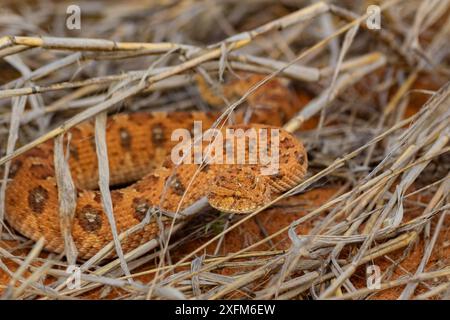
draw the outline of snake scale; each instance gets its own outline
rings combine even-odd
[[[219,116],[219,112],[175,112],[164,112],[119,114],[108,117],[106,135],[110,177],[111,193],[115,222],[119,233],[129,229],[142,221],[149,209],[158,208],[157,212],[174,212],[178,209],[183,210],[203,197],[207,197],[209,204],[222,212],[247,213],[267,203],[282,192],[298,184],[305,175],[307,167],[307,154],[301,142],[288,132],[279,128],[279,171],[272,175],[261,175],[259,164],[212,164],[200,166],[196,163],[175,165],[169,158],[171,150],[178,142],[171,139],[172,130],[183,128],[192,130],[194,121],[201,121],[203,128],[209,128]],[[34,241],[44,236],[46,250],[60,253],[64,251],[64,240],[60,225],[58,193],[53,156],[54,142],[48,141],[12,160],[6,195],[6,219],[13,228]],[[113,239],[110,226],[102,204],[101,194],[98,188],[98,162],[94,137],[94,125],[92,121],[87,121],[69,130],[71,138],[69,145],[69,167],[76,189],[76,208],[71,227],[72,236],[78,251],[78,258],[86,259],[92,256]],[[233,113],[234,128],[265,128],[272,130],[280,126],[300,108],[295,96],[279,79],[272,79],[247,98],[247,110]],[[127,252],[159,235],[159,223],[153,219],[145,227],[123,239],[121,243],[123,250]],[[223,93],[226,98],[240,97],[253,85],[262,79],[261,75],[245,74],[238,79],[226,83],[223,87]],[[210,93],[200,81],[199,88],[203,99],[212,104],[216,104],[218,98]],[[161,215],[160,223],[169,224],[172,218]]]

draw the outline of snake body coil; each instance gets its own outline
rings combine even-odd
[[[108,118],[106,136],[110,173],[111,186],[129,185],[111,191],[115,221],[119,234],[141,222],[150,208],[158,208],[162,211],[175,212],[179,206],[182,210],[205,196],[212,206],[224,212],[247,213],[265,204],[279,194],[299,183],[305,174],[307,166],[306,150],[296,138],[284,130],[279,129],[279,167],[276,175],[260,175],[261,166],[257,164],[214,164],[203,166],[196,164],[183,164],[176,166],[170,159],[171,150],[178,142],[171,139],[172,131],[182,128],[192,130],[194,121],[201,121],[204,130],[212,125],[220,113],[191,112],[149,113],[120,114]],[[6,218],[11,226],[24,235],[34,240],[44,237],[46,250],[61,252],[65,249],[60,225],[58,193],[53,160],[53,141],[47,141],[12,161],[6,196]],[[94,137],[94,126],[90,121],[71,129],[69,166],[77,191],[76,209],[71,228],[72,235],[80,258],[89,258],[113,239],[110,226],[103,208],[101,194],[97,189],[98,181],[98,162]],[[273,80],[248,98],[251,124],[232,126],[236,129],[263,128],[270,131],[276,129],[299,109],[291,92],[277,80]],[[153,219],[142,229],[129,235],[121,242],[123,250],[127,252],[159,235],[158,223]],[[260,80],[260,76],[253,75],[227,85],[224,93],[229,96],[242,94],[253,84]],[[242,123],[248,113],[236,112],[235,123]],[[168,223],[170,218],[162,216],[163,223]],[[231,141],[224,139],[224,147]]]

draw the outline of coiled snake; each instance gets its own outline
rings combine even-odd
[[[111,190],[114,216],[118,232],[122,232],[141,222],[150,208],[157,208],[162,212],[175,212],[182,201],[179,209],[184,209],[203,197],[207,197],[209,204],[222,212],[247,213],[267,203],[282,192],[298,184],[304,176],[307,168],[306,152],[301,143],[292,134],[279,129],[279,168],[277,174],[262,176],[260,164],[212,164],[208,165],[190,164],[175,165],[170,157],[172,148],[179,142],[171,139],[172,131],[182,128],[192,130],[194,121],[201,121],[203,129],[209,128],[221,113],[208,112],[155,112],[143,113],[119,114],[108,118],[106,135],[111,185],[130,185]],[[53,141],[48,141],[16,158],[12,162],[6,194],[6,218],[10,225],[25,236],[34,240],[44,237],[46,250],[60,252],[64,251],[64,239],[61,233],[59,212],[58,191],[53,160]],[[92,122],[85,122],[71,129],[69,166],[77,191],[77,203],[71,231],[80,258],[88,258],[112,240],[112,232],[102,205],[101,194],[98,190],[98,163],[94,138],[94,126]],[[246,112],[240,111],[234,113],[234,123],[243,123],[245,118],[251,124],[234,126],[231,128],[264,128],[271,130],[278,128],[298,110],[299,106],[292,92],[277,79],[273,79],[247,98],[248,106]],[[159,235],[158,223],[154,219],[142,229],[128,236],[121,242],[123,250],[127,252]],[[225,84],[223,92],[226,97],[240,96],[263,77],[256,75],[246,75],[241,79]],[[199,85],[203,98],[214,104],[217,98],[209,94],[204,85]],[[162,220],[167,224],[171,218],[164,216]],[[230,142],[225,138],[224,145]]]

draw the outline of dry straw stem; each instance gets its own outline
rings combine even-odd
[[[65,247],[65,253],[69,264],[74,266],[78,254],[71,232],[72,223],[76,208],[76,190],[71,175],[67,157],[64,153],[64,148],[63,144],[64,138],[64,133],[54,140],[54,153],[55,173],[58,190],[59,211],[60,217],[61,231],[63,235]]]
[[[447,295],[442,297],[444,300],[448,300],[448,293],[450,286],[450,282],[445,282],[437,286],[422,294],[416,296],[415,299],[416,300],[426,300],[431,298],[442,293],[448,292],[447,293]]]
[[[96,116],[95,121],[95,141],[99,172],[99,185],[103,207],[107,216],[110,226],[117,255],[118,256],[123,270],[126,275],[130,274],[123,252],[118,235],[116,224],[114,216],[111,195],[109,187],[109,166],[106,141],[106,127],[107,115],[105,111]]]
[[[272,73],[278,70],[283,70],[282,75],[296,80],[308,82],[315,82],[319,80],[320,75],[320,71],[316,68],[309,67],[303,66],[296,64],[295,65],[282,62],[276,60],[249,55],[243,55],[231,53],[227,56],[231,60],[235,60],[244,63],[248,63],[257,65],[263,67],[267,68],[272,71]]]
[[[410,278],[394,280],[387,283],[380,284],[380,289],[372,289],[366,288],[360,289],[352,293],[346,294],[339,297],[335,297],[334,299],[352,299],[356,298],[375,292],[384,290],[398,286],[404,285],[410,283],[414,283],[429,280],[440,278],[447,278],[450,274],[450,267],[439,270],[426,273],[421,273],[420,275],[411,277]]]
[[[147,54],[161,54],[175,50],[184,50],[186,53],[198,50],[190,46],[171,43],[151,43],[129,42],[118,42],[110,40],[101,39],[79,38],[38,37],[9,36],[5,36],[0,39],[0,57],[6,56],[2,50],[7,48],[11,50],[11,47],[20,46],[20,48],[24,50],[35,47],[39,47],[45,49],[68,50],[77,51],[136,51],[145,50]],[[9,56],[12,53],[7,52]]]

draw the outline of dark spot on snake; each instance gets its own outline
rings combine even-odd
[[[76,127],[75,127],[71,129],[70,132],[72,135],[73,139],[76,139],[77,140],[82,138],[82,130]]]
[[[8,197],[6,200],[7,204],[10,206],[15,206],[17,205],[16,201],[14,197]]]
[[[173,164],[171,160],[167,158],[166,158],[162,164],[162,167],[167,168],[171,168]]]
[[[158,182],[159,181],[159,177],[157,175],[153,174],[146,176],[145,181],[147,181],[149,183],[154,184]]]
[[[30,167],[31,174],[35,177],[39,179],[45,179],[54,175],[54,171],[49,168],[48,166],[41,164],[32,164]]]
[[[16,161],[13,161],[10,167],[9,176],[10,178],[14,178],[17,173],[21,167],[22,165],[22,161],[18,160],[14,160]]]
[[[151,137],[153,144],[154,145],[158,147],[162,146],[166,140],[165,133],[165,128],[163,124],[159,123],[157,124],[155,124],[151,129]]]
[[[78,149],[76,146],[72,145],[70,145],[69,150],[71,157],[78,161],[79,160],[79,156]]]
[[[133,214],[135,218],[139,221],[142,221],[144,218],[147,212],[150,207],[150,205],[146,199],[138,198],[134,198],[133,201],[133,210],[134,208]]]
[[[185,191],[185,187],[184,186],[180,180],[180,178],[177,174],[172,177],[171,177],[169,181],[171,189],[172,188],[174,192],[174,193],[180,196],[182,196],[183,195]]]
[[[120,191],[116,190],[112,190],[111,193],[111,199],[113,203],[113,205],[115,205],[123,199],[123,193]],[[95,192],[94,201],[100,204],[102,203],[102,199],[101,194],[100,192]]]
[[[122,200],[124,196],[122,192],[117,190],[113,190],[111,193],[111,197],[113,204],[116,204]]]
[[[27,152],[26,155],[28,157],[42,158],[46,158],[48,157],[48,153],[44,150],[42,148],[36,147]]]
[[[101,194],[100,192],[95,192],[94,201],[100,204],[101,204],[102,199]]]
[[[295,147],[295,144],[292,139],[286,138],[281,141],[282,145],[287,149],[289,149]]]
[[[30,191],[28,195],[28,204],[31,210],[38,214],[42,213],[45,207],[46,201],[48,200],[49,196],[48,191],[44,188],[40,186],[38,186]]]
[[[84,230],[88,232],[93,232],[100,229],[102,224],[101,214],[101,210],[97,209],[90,205],[85,205],[78,214],[78,217],[80,225],[83,229]]]
[[[131,144],[132,138],[128,130],[124,128],[120,128],[119,131],[120,139],[120,143],[123,149],[129,150],[131,148]]]

